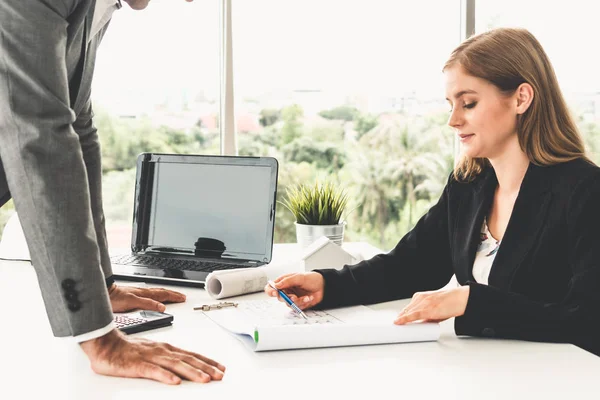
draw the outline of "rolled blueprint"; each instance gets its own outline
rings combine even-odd
[[[257,267],[255,268],[247,268],[232,270],[214,271],[208,275],[205,283],[205,287],[211,297],[218,299],[249,293],[262,291],[267,283],[268,279],[267,270],[263,267]]]

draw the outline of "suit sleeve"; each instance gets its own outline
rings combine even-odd
[[[105,277],[107,278],[113,275],[108,248],[102,197],[102,176],[101,149],[97,130],[93,122],[93,115],[91,99],[88,98],[86,103],[73,125],[74,130],[79,136],[81,148],[88,179],[91,208],[95,233],[99,251],[101,266]]]
[[[520,294],[501,291],[492,287],[475,283],[469,283],[470,293],[464,316],[455,318],[455,330],[458,335],[489,336],[533,341],[573,343],[600,355],[600,327],[597,319],[600,312],[600,174],[596,173],[582,181],[577,187],[572,195],[567,211],[568,239],[564,251],[568,252],[572,271],[568,292],[560,302],[548,303],[533,301]]]
[[[75,117],[70,105],[66,61],[67,32],[68,24],[66,14],[71,7],[67,4],[42,0],[1,0],[0,6],[0,154],[8,183],[29,247],[52,329],[56,336],[72,336],[96,330],[109,324],[112,316],[103,274],[91,208],[89,182],[79,137],[73,129]]]
[[[453,183],[451,178],[437,203],[421,218],[413,229],[403,237],[393,250],[386,254],[381,254],[352,266],[346,266],[341,270],[328,269],[316,271],[322,274],[325,280],[325,292],[323,300],[317,308],[329,308],[361,304],[370,304],[410,297],[417,291],[433,290],[441,288],[448,283],[453,274],[450,250],[448,212],[450,187]]]

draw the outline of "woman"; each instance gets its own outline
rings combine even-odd
[[[448,124],[454,128],[463,146],[463,156],[450,177],[439,201],[390,252],[341,270],[327,270],[282,276],[275,281],[278,288],[289,292],[293,300],[304,309],[312,307],[326,308],[388,301],[412,296],[412,301],[393,322],[403,324],[419,320],[440,321],[454,317],[457,335],[486,336],[538,341],[573,343],[600,356],[600,327],[596,319],[600,312],[600,170],[585,157],[583,144],[560,91],[554,71],[542,47],[532,34],[522,29],[497,29],[469,38],[454,51],[444,67],[447,100],[452,108]],[[460,287],[442,290],[454,273]],[[277,296],[276,291],[266,286],[267,295]]]

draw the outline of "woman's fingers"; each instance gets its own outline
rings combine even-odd
[[[278,278],[274,280],[274,283],[277,284],[282,280],[288,277],[293,275],[297,275],[297,273],[289,273],[282,275],[278,277]]]
[[[395,324],[400,325],[420,320],[428,320],[427,315],[429,314],[428,310],[427,310],[418,309],[404,314],[401,314],[394,322]]]
[[[310,295],[309,296],[305,296],[299,297],[297,302],[295,302],[297,306],[303,310],[306,309],[313,307],[317,303],[314,301],[315,297],[316,296]]]
[[[417,298],[413,298],[409,304],[402,309],[399,315],[399,317],[407,314],[412,312],[419,307],[420,307],[423,302],[424,298],[423,297],[419,297]]]
[[[273,289],[269,284],[266,284],[264,290],[265,292],[268,296],[273,297],[277,297],[278,295],[277,290]]]
[[[396,324],[401,324],[413,321],[415,320],[416,315],[420,315],[427,308],[428,300],[430,296],[428,293],[418,292],[413,295],[413,297],[411,301],[400,313],[394,322]]]
[[[275,282],[277,289],[282,289],[280,290],[298,288],[303,289],[303,285],[306,277],[302,274],[290,274],[286,276],[283,276]]]
[[[441,290],[430,292],[416,293],[411,302],[400,314],[394,322],[397,324],[403,324],[419,320],[439,322],[454,317],[459,316],[464,314],[469,294],[469,286],[448,290]]]
[[[275,285],[277,289],[283,289],[288,287],[286,286],[282,286],[281,283],[284,280],[294,275],[299,275],[296,273],[289,273],[280,276],[272,282],[275,284]],[[265,286],[265,291],[269,296],[274,297],[278,297],[278,291],[274,288],[268,283]],[[291,292],[289,289],[286,293]]]
[[[306,309],[314,306],[322,301],[324,290],[324,280],[321,274],[313,272],[311,273],[294,273],[283,275],[278,278],[274,281],[276,288],[283,291],[289,298],[293,302],[301,309]],[[265,293],[272,297],[277,297],[279,301],[286,302],[279,294],[278,291],[267,284],[265,287]]]

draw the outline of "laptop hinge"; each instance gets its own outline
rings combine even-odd
[[[199,257],[189,254],[185,254],[163,253],[155,251],[150,250],[146,251],[141,251],[136,253],[137,255],[141,255],[157,257],[162,257],[166,258],[173,259],[179,258],[189,260],[194,260],[204,262],[208,262],[230,264],[245,264],[253,266],[261,266],[266,264],[266,262],[259,261],[255,260],[239,259],[231,258],[221,258]]]

